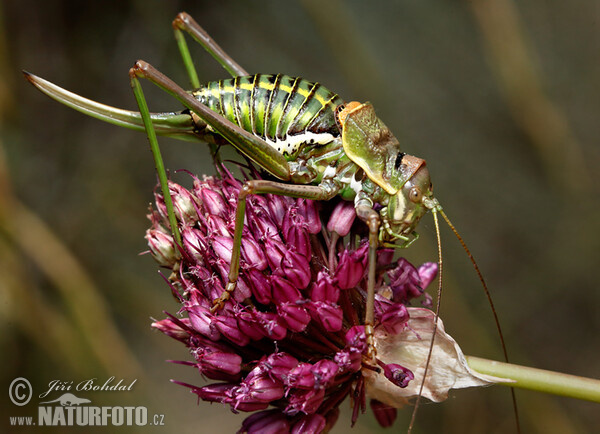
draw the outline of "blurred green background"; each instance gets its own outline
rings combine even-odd
[[[180,10],[188,11],[248,72],[296,74],[322,83],[348,100],[369,100],[403,143],[405,151],[427,159],[437,196],[477,258],[494,296],[513,363],[600,378],[598,262],[600,253],[598,184],[600,121],[600,8],[594,0],[517,2],[513,0],[465,1],[189,1],[129,0],[99,2],[3,0],[0,4],[0,332],[2,432],[44,432],[40,427],[20,430],[6,427],[8,416],[35,414],[37,396],[24,408],[8,402],[7,387],[15,377],[28,377],[38,394],[51,380],[80,381],[87,378],[138,380],[132,393],[85,393],[97,405],[142,405],[165,416],[165,427],[143,428],[143,432],[234,432],[244,419],[220,405],[197,402],[187,389],[169,383],[171,378],[203,385],[194,369],[164,362],[188,359],[184,346],[150,329],[151,318],[161,318],[163,309],[174,314],[178,308],[150,256],[138,256],[145,248],[146,213],[155,183],[152,159],[143,135],[90,119],[41,95],[21,77],[23,68],[87,97],[123,108],[136,108],[126,73],[136,59],[145,59],[185,86],[187,81],[172,34],[171,21]],[[444,228],[445,290],[441,317],[466,354],[502,359],[489,307],[469,262],[450,232]],[[445,404],[422,404],[414,433],[502,433],[514,431],[509,391],[503,387],[455,391]],[[600,424],[598,405],[518,390],[523,432],[544,433],[595,432]],[[201,145],[161,140],[167,167],[211,174],[208,153]],[[426,217],[420,225],[421,240],[404,253],[413,263],[436,259],[432,218]],[[226,77],[226,73],[197,46],[192,46],[199,75],[205,81]],[[170,98],[146,85],[151,111],[179,110]],[[380,432],[370,413],[360,418],[354,433]],[[46,432],[112,432],[115,428],[52,428]],[[402,410],[392,431],[406,431],[411,408]],[[348,432],[347,402],[334,432]]]

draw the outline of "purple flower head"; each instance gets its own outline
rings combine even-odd
[[[389,380],[390,387],[403,388],[413,378],[411,370],[397,364],[378,361],[378,367],[367,354],[368,347],[364,324],[369,244],[353,232],[355,215],[353,203],[340,201],[328,217],[323,217],[316,202],[269,195],[248,197],[241,249],[239,275],[236,288],[220,309],[212,311],[213,301],[222,295],[227,285],[233,245],[233,235],[238,194],[242,184],[223,169],[221,178],[194,178],[191,191],[171,182],[170,189],[177,198],[176,214],[183,245],[175,247],[161,196],[156,194],[158,211],[151,213],[152,226],[147,235],[151,253],[160,265],[175,270],[170,279],[171,289],[181,302],[181,319],[171,316],[152,325],[188,346],[194,360],[182,363],[192,365],[213,382],[203,387],[185,385],[202,400],[228,405],[235,412],[256,412],[243,422],[240,433],[318,433],[331,428],[338,418],[340,404],[349,396],[353,396],[353,423],[366,404],[364,370],[378,371]],[[382,249],[378,251],[377,290],[375,305],[375,329],[394,334],[405,331],[410,316],[404,304],[414,297],[422,296],[422,289],[436,274],[431,265],[418,270],[405,260],[394,262],[392,249]],[[391,423],[393,416],[376,403],[371,406],[383,423]]]

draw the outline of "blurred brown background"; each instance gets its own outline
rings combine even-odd
[[[221,405],[197,404],[186,389],[169,383],[169,378],[203,384],[192,368],[165,363],[165,359],[188,359],[184,346],[150,329],[151,317],[161,318],[163,309],[175,314],[177,306],[150,257],[137,255],[144,250],[145,215],[155,181],[151,156],[144,135],[95,121],[46,98],[22,79],[23,68],[90,98],[124,108],[136,108],[126,73],[137,58],[147,60],[182,84],[187,83],[170,25],[177,12],[185,9],[249,72],[297,74],[321,82],[347,100],[369,100],[404,144],[405,150],[428,160],[438,198],[475,254],[492,290],[514,363],[600,378],[598,262],[600,249],[598,185],[600,92],[600,7],[598,2],[550,0],[515,4],[514,0],[464,1],[281,1],[243,2],[128,0],[99,2],[2,0],[0,8],[0,328],[2,432],[44,432],[38,427],[27,429],[6,428],[7,416],[34,414],[38,397],[25,407],[12,406],[5,392],[14,377],[28,377],[38,394],[50,381],[117,378],[138,379],[133,393],[85,393],[97,405],[142,405],[165,416],[165,427],[144,428],[143,432],[234,432],[243,420]],[[448,229],[443,231],[446,276],[442,318],[466,353],[500,360],[501,354],[487,302],[464,254]],[[502,433],[515,431],[508,389],[498,388],[456,391],[446,403],[422,405],[415,433]],[[544,433],[594,432],[600,425],[598,405],[518,390],[523,432]],[[201,145],[161,140],[168,168],[210,173],[208,153]],[[428,217],[420,224],[421,240],[404,253],[414,263],[436,258],[432,219]],[[196,45],[193,49],[199,76],[206,81],[226,77],[226,73]],[[170,98],[146,85],[152,111],[180,109]],[[360,418],[355,433],[380,431],[370,413]],[[393,430],[406,431],[411,409],[402,410]],[[113,432],[109,429],[52,428],[45,432]],[[340,420],[334,432],[347,432],[348,420]]]

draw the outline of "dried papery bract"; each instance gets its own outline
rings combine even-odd
[[[389,381],[380,373],[364,371],[368,395],[387,405],[399,408],[418,395],[434,328],[435,314],[429,309],[408,307],[409,320],[404,329],[396,334],[390,334],[383,327],[376,329],[375,336],[378,359],[388,363],[397,363],[410,370],[419,381],[411,381],[405,388],[390,387]],[[478,373],[469,368],[463,353],[454,339],[444,331],[443,322],[438,319],[435,340],[427,375],[422,392],[423,396],[435,402],[441,402],[447,398],[449,390],[470,387],[486,386],[506,380]]]
[[[228,404],[233,412],[256,412],[243,422],[241,432],[321,432],[330,428],[338,418],[340,404],[350,394],[354,408],[351,423],[355,422],[368,396],[376,399],[371,405],[383,426],[393,423],[394,409],[407,401],[418,389],[431,333],[426,334],[434,316],[429,310],[406,307],[411,302],[431,303],[422,290],[435,278],[435,264],[428,263],[417,269],[404,259],[393,261],[393,250],[381,249],[378,253],[378,285],[375,303],[375,335],[378,354],[375,365],[367,356],[368,347],[363,323],[368,244],[353,232],[352,209],[342,202],[322,207],[334,211],[320,210],[315,202],[274,195],[252,196],[248,202],[241,252],[240,276],[234,293],[221,309],[211,312],[213,301],[221,295],[227,283],[238,192],[242,184],[223,169],[221,178],[193,178],[193,187],[189,190],[172,183],[170,187],[182,238],[182,247],[174,247],[160,194],[156,195],[158,209],[149,216],[152,223],[147,235],[151,253],[160,265],[174,269],[170,284],[181,303],[180,316],[170,315],[152,326],[186,344],[194,361],[181,363],[194,365],[203,376],[214,382],[204,386],[185,385],[203,400]],[[453,360],[464,361],[459,349],[440,326],[429,372],[444,372],[446,377],[457,377],[452,385],[437,380],[426,383],[425,396],[436,401],[446,396],[448,388],[489,384],[478,377],[470,383],[459,370],[446,367]],[[176,264],[174,252],[181,253]]]

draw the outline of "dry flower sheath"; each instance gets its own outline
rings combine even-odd
[[[414,379],[424,366],[422,347],[429,345],[433,316],[406,306],[417,296],[427,305],[431,300],[422,291],[435,277],[437,264],[427,263],[417,269],[404,259],[393,261],[393,250],[381,249],[378,254],[378,291],[375,302],[375,334],[378,351],[377,366],[367,359],[367,344],[363,325],[368,244],[354,233],[361,230],[361,223],[354,224],[354,208],[340,201],[331,212],[317,210],[316,204],[308,200],[269,195],[251,197],[248,202],[243,238],[239,281],[232,298],[217,312],[211,313],[212,302],[224,292],[233,242],[234,218],[240,182],[223,169],[221,178],[194,178],[193,188],[188,190],[172,182],[170,186],[183,243],[181,247],[174,246],[161,196],[156,196],[157,210],[150,215],[152,226],[146,236],[153,256],[160,265],[178,270],[171,278],[171,289],[181,303],[182,318],[172,315],[152,325],[187,346],[194,360],[180,363],[195,366],[203,376],[215,382],[201,387],[184,384],[203,400],[228,404],[234,412],[256,412],[243,422],[240,432],[321,432],[335,423],[341,402],[349,395],[352,399],[352,425],[365,408],[367,394],[372,397],[371,407],[382,426],[393,424],[396,409],[418,393],[420,381]],[[487,383],[488,379],[478,377],[477,382],[427,381],[424,394],[431,399],[440,401],[447,393],[448,387],[465,387]],[[434,352],[434,362],[442,366],[443,355]],[[455,375],[451,369],[442,373],[443,378]],[[342,237],[349,233],[350,242],[344,246]],[[400,348],[403,357],[397,357],[392,348]],[[436,366],[430,366],[431,378],[436,376]],[[454,358],[463,356],[457,346]],[[450,345],[439,335],[436,339],[446,345]]]

